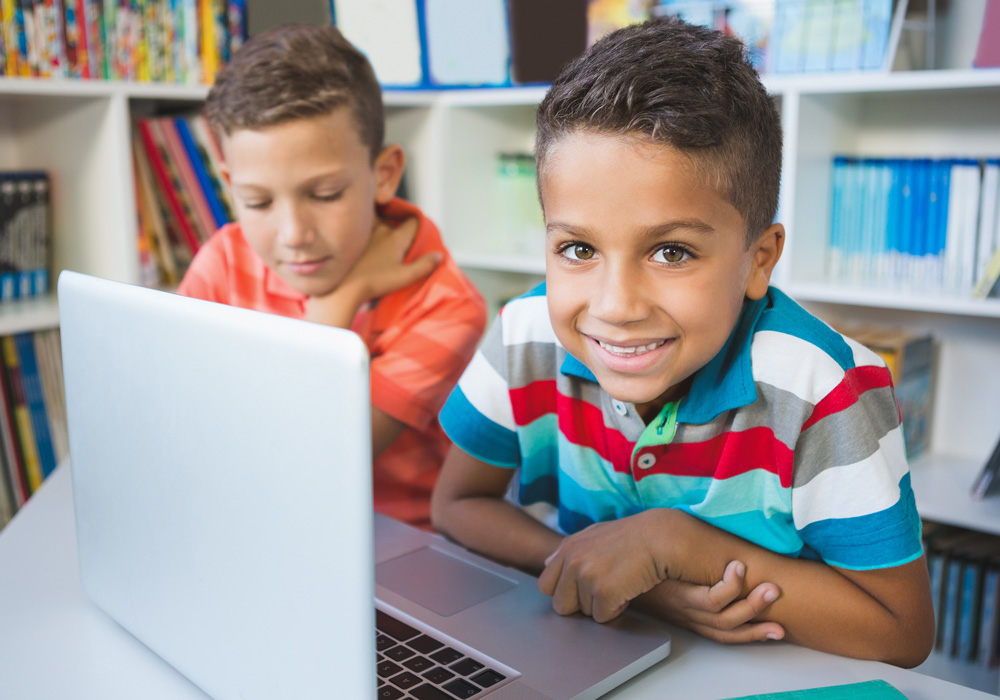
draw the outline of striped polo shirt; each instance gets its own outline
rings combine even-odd
[[[592,372],[558,343],[550,323],[544,284],[505,305],[442,411],[440,422],[455,444],[471,455],[492,465],[518,469],[517,498],[522,505],[546,502],[558,510],[558,529],[571,534],[593,523],[619,518],[657,507],[674,507],[782,555],[812,557],[848,569],[872,569],[904,564],[921,556],[920,526],[903,447],[900,418],[889,371],[876,354],[833,330],[773,287],[760,301],[746,301],[735,329],[718,355],[694,374],[688,394],[645,425],[633,404],[617,401],[602,390]]]
[[[375,459],[373,477],[376,510],[420,527],[429,527],[429,498],[450,442],[438,423],[438,413],[474,352],[487,323],[485,301],[450,256],[434,223],[422,215],[418,207],[396,198],[379,212],[385,219],[402,220],[412,216],[419,219],[418,230],[406,258],[407,262],[434,251],[444,256],[431,275],[420,282],[386,296],[359,312],[351,327],[366,343],[371,353],[370,380],[372,404],[408,426],[392,445]],[[295,290],[265,264],[248,243],[237,222],[221,228],[198,251],[179,288],[180,294],[298,319],[305,317],[307,297]]]

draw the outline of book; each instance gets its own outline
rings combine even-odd
[[[16,172],[0,172],[0,301],[48,294],[48,257],[51,234],[49,220],[49,183],[47,174],[40,171],[20,171]]]
[[[728,700],[906,700],[906,696],[885,680],[874,680],[838,685],[745,696]]]
[[[15,441],[20,455],[20,460],[27,479],[29,493],[33,494],[41,485],[43,478],[42,467],[38,452],[29,408],[24,388],[17,348],[12,336],[4,336],[0,341],[0,353],[2,357],[3,370],[8,392],[7,400],[13,415]]]
[[[934,362],[934,342],[932,334],[916,333],[902,329],[862,326],[862,327],[840,327],[841,332],[862,344],[880,356],[889,370],[893,380],[894,389],[902,420],[902,429],[907,459],[913,459],[926,451],[929,443],[933,410]]]
[[[174,124],[178,135],[183,145],[211,215],[211,228],[209,235],[229,221],[230,217],[209,172],[204,151],[199,145],[186,119],[182,118],[174,118]]]
[[[985,68],[1000,67],[1000,0],[986,0],[986,4],[976,52],[971,65],[975,68]]]
[[[37,357],[31,332],[17,333],[12,338],[17,350],[25,399],[29,414],[43,480],[53,472],[56,466],[55,450],[52,443],[48,412],[45,403]]]
[[[981,500],[990,494],[997,479],[997,475],[1000,470],[1000,439],[999,437],[997,443],[993,450],[973,484],[971,492],[973,499]]]
[[[68,431],[66,415],[64,385],[63,386],[60,338],[59,330],[57,328],[38,331],[31,334],[39,364],[41,383],[50,426],[51,437],[57,464],[69,457]]]
[[[155,118],[155,126],[166,149],[172,168],[178,179],[179,186],[182,191],[179,195],[186,199],[194,230],[199,240],[199,244],[208,238],[216,229],[214,216],[209,207],[202,185],[195,172],[193,163],[186,148],[181,140],[176,120],[170,117]]]
[[[11,401],[12,393],[10,389],[0,359],[0,449],[3,453],[3,461],[7,469],[15,504],[19,507],[27,501],[31,493],[26,472],[17,445],[16,428]]]
[[[222,170],[223,157],[221,147],[206,118],[199,114],[185,119],[190,127],[204,162],[216,196],[224,209],[226,222],[234,221],[233,207],[227,185]]]
[[[432,86],[497,86],[509,84],[510,78],[508,69],[510,56],[507,29],[505,0],[481,0],[471,3],[466,0],[424,0],[424,6],[428,69],[428,79]]]
[[[133,137],[133,150],[132,148],[137,202],[137,206],[142,224],[146,226],[150,235],[149,244],[157,264],[160,280],[169,285],[177,284],[180,279],[180,271],[176,260],[175,245],[164,218],[161,205],[154,190],[153,178],[148,160],[137,135]],[[186,245],[180,244],[176,248],[186,251]]]
[[[171,167],[169,155],[154,119],[144,118],[138,120],[137,125],[146,156],[150,164],[157,192],[171,215],[171,222],[175,224],[192,257],[200,247],[201,240],[192,223],[192,216],[179,179]]]
[[[586,50],[588,34],[586,4],[575,0],[551,0],[541,3],[536,0],[508,0],[507,4],[510,41],[511,83],[522,85],[551,83],[566,62],[580,55]]]
[[[411,88],[424,86],[428,83],[426,61],[426,44],[421,28],[423,20],[420,14],[423,3],[416,3],[411,0],[384,0],[374,3],[369,0],[331,0],[331,10],[333,22],[352,43],[367,56],[381,85],[392,88]]]

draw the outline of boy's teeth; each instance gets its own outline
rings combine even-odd
[[[661,342],[655,342],[642,346],[632,346],[626,347],[613,345],[598,341],[601,347],[615,354],[632,355],[640,355],[655,349],[661,345]]]

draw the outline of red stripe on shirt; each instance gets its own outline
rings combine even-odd
[[[634,443],[630,442],[619,431],[604,425],[604,418],[600,408],[587,402],[558,393],[555,380],[541,380],[509,391],[515,423],[519,426],[527,425],[543,416],[555,413],[558,417],[559,430],[570,443],[593,450],[602,458],[611,463],[616,471],[628,473]]]
[[[846,370],[842,381],[815,406],[812,413],[800,429],[804,431],[824,418],[842,411],[857,403],[861,395],[870,390],[892,386],[891,374],[887,368],[873,365],[867,365]]]
[[[792,483],[793,451],[776,438],[771,427],[757,427],[741,431],[724,433],[702,442],[650,446],[642,450],[640,454],[652,454],[656,461],[649,469],[636,469],[636,481],[655,474],[678,476],[706,477],[718,480],[735,477],[756,469],[763,469],[777,475],[783,488],[790,488]]]

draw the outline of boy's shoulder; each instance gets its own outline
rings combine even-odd
[[[881,358],[863,345],[845,336],[805,309],[778,289],[771,287],[768,292],[765,306],[755,327],[751,344],[752,368],[755,381],[762,382],[787,390],[810,402],[821,399],[847,378],[853,382],[860,373],[887,371]]]

